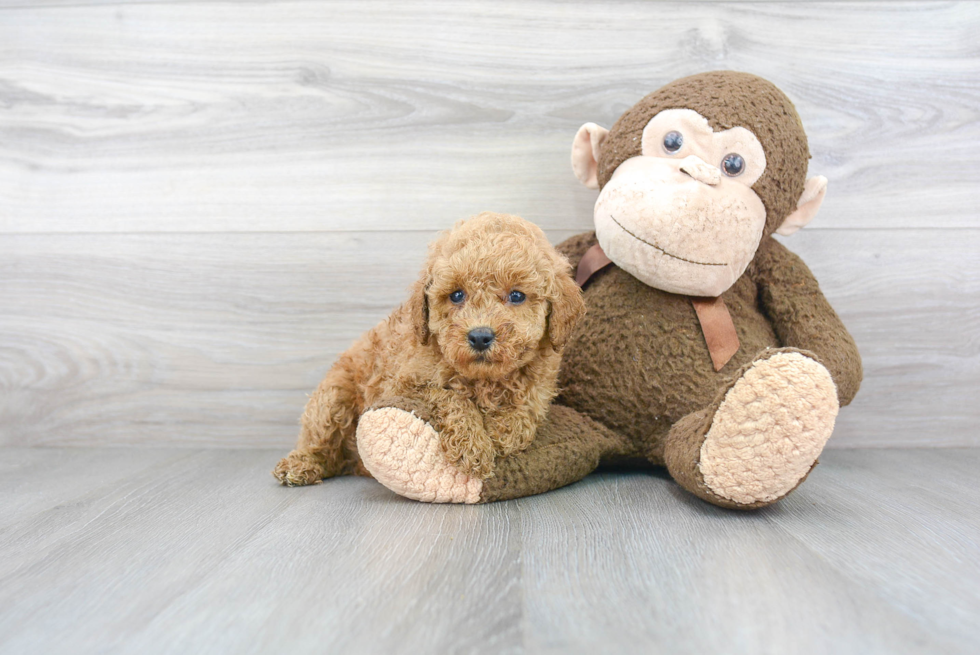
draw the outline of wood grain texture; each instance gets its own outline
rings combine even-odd
[[[830,177],[830,196],[816,228],[977,227],[980,190],[974,175],[980,165],[979,4],[970,2],[758,3],[619,2],[611,7],[589,2],[309,2],[84,3],[80,6],[38,7],[13,3],[0,21],[0,232],[263,231],[433,229],[485,208],[518,213],[550,229],[585,229],[591,224],[591,192],[576,185],[567,159],[576,127],[589,120],[608,125],[641,96],[670,79],[708,69],[750,70],[775,81],[798,105],[811,139],[812,171]]]
[[[978,568],[959,559],[977,550],[975,509],[923,512],[903,505],[906,496],[918,496],[917,490],[904,492],[891,483],[899,477],[929,480],[942,475],[958,451],[947,452],[924,464],[910,451],[837,451],[823,455],[823,463],[800,489],[783,502],[754,514],[734,513],[705,504],[679,488],[665,475],[591,475],[592,488],[571,487],[525,501],[525,562],[528,623],[538,628],[528,636],[530,652],[639,652],[638,644],[647,644],[650,652],[729,653],[828,653],[967,652],[978,643],[975,624],[962,613],[973,611],[979,599],[973,590]],[[958,494],[976,480],[975,472],[953,482]],[[594,490],[604,499],[594,504],[582,498]],[[964,459],[975,464],[978,451],[967,451]],[[930,528],[942,525],[943,537],[930,534]],[[952,513],[956,524],[946,525]]]
[[[367,644],[375,652],[451,652],[435,645],[452,642],[456,652],[513,652],[519,637],[520,565],[511,507],[503,504],[479,509],[468,507],[435,508],[397,497],[373,481],[347,479],[327,489],[330,499],[315,493],[293,493],[277,485],[270,474],[277,453],[262,451],[187,451],[148,474],[143,471],[155,457],[151,451],[125,449],[135,475],[109,485],[79,469],[69,473],[79,494],[71,503],[35,513],[0,532],[0,652],[44,652],[70,635],[72,652],[269,652],[364,652]],[[29,462],[29,471],[44,474],[43,462]],[[432,635],[432,623],[442,626],[439,634]]]
[[[980,647],[980,448],[932,450],[922,446],[980,446],[980,184],[980,2],[427,2],[0,0],[0,444],[49,447],[0,447],[0,653],[260,653],[264,652],[463,653],[976,653]],[[398,498],[371,480],[344,478],[306,489],[278,488],[268,471],[292,443],[305,397],[341,350],[404,299],[434,231],[482,209],[519,213],[547,228],[553,241],[590,228],[595,194],[577,185],[567,163],[571,137],[585,120],[608,125],[642,95],[677,76],[730,67],[773,79],[796,102],[810,137],[813,173],[830,177],[829,199],[812,227],[785,241],[811,268],[863,351],[867,378],[854,404],[841,413],[831,448],[807,483],[777,506],[745,515],[706,505],[679,489],[664,473],[604,473],[547,495],[481,507],[428,506]]]
[[[4,449],[0,464],[0,531],[7,529],[22,519],[53,510],[63,511],[69,509],[79,498],[79,475],[84,475],[91,484],[112,487],[133,476],[187,457],[187,453],[180,449],[157,449],[145,448],[137,457],[127,449]]]
[[[0,376],[0,443],[23,445],[122,445],[289,446],[306,398],[341,351],[407,297],[407,288],[416,277],[430,234],[369,232],[336,234],[10,235],[0,241]],[[846,230],[846,252],[841,252],[841,231],[804,231],[784,241],[807,261],[857,341],[865,360],[866,379],[854,405],[842,411],[831,447],[886,445],[978,445],[980,362],[980,230]],[[568,235],[563,232],[549,235],[556,241]]]
[[[670,79],[707,69],[747,69],[772,79],[796,101],[811,138],[812,171],[830,177],[830,195],[813,227],[788,242],[812,267],[864,353],[867,378],[855,404],[842,413],[831,446],[980,445],[978,331],[980,320],[980,186],[973,180],[980,165],[980,3],[958,2],[619,2],[612,6],[590,2],[222,2],[0,1],[0,444],[288,446],[307,394],[339,352],[403,299],[433,232],[485,208],[519,213],[547,228],[553,240],[590,228],[595,193],[578,186],[568,168],[569,141],[582,121],[609,123],[642,95]]]
[[[0,525],[0,653],[101,652],[180,653],[348,652],[367,653],[517,653],[671,652],[681,654],[834,653],[848,654],[975,653],[980,634],[975,618],[980,609],[980,521],[977,516],[979,450],[855,450],[831,452],[800,489],[778,505],[749,514],[722,510],[689,496],[662,474],[604,473],[542,496],[483,506],[432,506],[401,499],[369,479],[341,478],[301,490],[278,487],[269,473],[277,451],[171,450],[164,461],[154,449],[2,449],[0,460],[15,483],[0,487],[4,509],[23,502],[33,508]],[[104,479],[94,453],[130,474]],[[34,503],[35,494],[48,494],[47,503]]]

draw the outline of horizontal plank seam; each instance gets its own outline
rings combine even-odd
[[[233,444],[219,446],[203,444],[199,446],[192,446],[155,442],[151,445],[139,444],[83,444],[79,443],[63,444],[38,444],[34,445],[16,444],[0,445],[0,453],[4,450],[76,450],[105,449],[184,451],[239,451],[259,452],[264,451],[274,454],[283,453],[283,448],[289,449],[293,441],[284,441],[284,446],[274,447],[266,445],[248,446]],[[920,444],[909,444],[900,446],[890,445],[835,445],[829,442],[827,449],[837,451],[902,451],[911,450],[920,451],[925,450],[948,451],[957,450],[980,451],[980,446]]]
[[[29,236],[33,237],[54,236],[158,236],[216,235],[313,234],[422,234],[449,229],[450,225],[443,227],[434,227],[430,229],[357,229],[305,230],[237,230],[233,231],[213,230],[189,231],[24,231],[0,231],[0,236]],[[980,232],[980,226],[936,226],[934,227],[817,227],[807,228],[806,232],[849,232],[866,231],[870,232],[957,231]],[[584,231],[589,228],[563,227],[553,227],[541,224],[542,229],[549,231]]]
[[[0,6],[0,11],[33,10],[59,8],[83,8],[96,7],[174,5],[170,0],[146,1],[135,0],[131,1],[123,0],[114,2],[98,2],[60,3],[56,2],[48,3],[38,3],[34,5]],[[797,0],[698,0],[697,4],[746,4],[789,5],[799,4]],[[949,4],[949,0],[862,0],[859,4],[867,5],[872,4],[902,6],[928,4]],[[185,6],[192,5],[237,4],[238,0],[194,0],[180,3]],[[265,4],[313,4],[319,0],[273,0]],[[840,0],[808,0],[807,4],[813,5],[828,4],[840,4]],[[657,0],[665,5],[672,0]]]

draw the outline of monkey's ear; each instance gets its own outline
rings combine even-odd
[[[608,134],[608,130],[592,122],[583,125],[578,131],[573,141],[571,156],[572,169],[578,180],[587,187],[593,189],[599,189],[597,174],[598,161],[600,157],[601,147]]]
[[[803,192],[798,202],[797,209],[788,216],[775,233],[785,236],[791,235],[809,223],[817,213],[825,197],[827,186],[827,179],[823,176],[817,176],[807,179]]]
[[[408,302],[408,307],[414,333],[419,342],[423,345],[427,345],[430,335],[429,324],[429,309],[426,291],[429,283],[428,275],[425,275],[414,284],[410,298]]]

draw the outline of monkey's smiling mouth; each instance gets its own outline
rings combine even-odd
[[[610,213],[609,218],[626,233],[635,239],[655,249],[665,255],[672,258],[689,263],[704,266],[727,266],[727,264],[723,263],[699,262],[675,255],[667,251],[661,247],[640,237],[625,227]]]

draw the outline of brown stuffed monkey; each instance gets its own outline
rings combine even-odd
[[[581,182],[600,191],[595,207],[595,230],[558,245],[578,274],[588,311],[565,348],[559,379],[560,394],[527,450],[497,459],[494,475],[479,481],[455,474],[440,499],[452,502],[488,502],[544,492],[577,481],[604,463],[644,462],[664,466],[682,487],[714,505],[743,509],[759,508],[785,497],[807,477],[832,432],[839,407],[852,401],[862,378],[861,361],[854,342],[802,261],[770,236],[792,233],[812,220],[824,197],[827,179],[806,177],[809,155],[805,133],[792,103],[776,86],[751,74],[712,72],[676,80],[642,99],[607,130],[588,122],[573,141],[572,167]],[[435,433],[406,407],[405,420],[420,424],[399,448],[421,450],[420,435]],[[424,481],[436,473],[421,465],[404,473],[405,479]]]
[[[681,487],[718,506],[746,509],[767,505],[786,496],[806,478],[832,431],[838,408],[854,399],[863,371],[856,345],[802,261],[770,236],[793,233],[812,219],[824,198],[826,178],[806,178],[809,152],[802,124],[790,100],[770,82],[742,72],[712,72],[676,80],[642,99],[607,130],[590,123],[581,128],[573,141],[572,166],[580,182],[601,190],[595,206],[595,231],[568,239],[558,247],[578,270],[588,310],[565,352],[559,383],[563,390],[532,449],[501,463],[495,478],[483,482],[485,500],[526,495],[574,481],[601,462],[641,458],[665,466]]]

